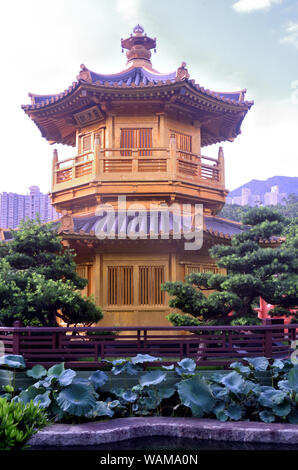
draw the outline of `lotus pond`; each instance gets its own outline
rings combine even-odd
[[[56,364],[47,370],[40,364],[25,372],[33,380],[33,384],[23,390],[17,390],[12,383],[3,387],[2,398],[8,402],[28,405],[32,403],[45,412],[49,422],[80,423],[97,420],[135,416],[205,417],[215,418],[221,421],[262,421],[266,423],[276,422],[298,424],[298,365],[294,365],[288,360],[269,360],[265,357],[245,358],[243,362],[235,362],[230,366],[231,371],[224,375],[215,371],[206,379],[196,368],[196,364],[191,358],[186,358],[171,366],[161,366],[153,370],[146,370],[146,363],[158,362],[160,358],[140,354],[130,359],[121,359],[105,362],[114,378],[123,375],[133,377],[136,385],[125,387],[117,387],[106,371],[98,370],[92,373],[86,378],[80,378],[75,370],[64,368],[64,363]],[[14,369],[26,367],[24,360],[21,356],[2,356],[0,366]],[[260,374],[266,373],[270,383],[265,385],[260,382]]]

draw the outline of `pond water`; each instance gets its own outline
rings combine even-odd
[[[236,450],[286,450],[298,450],[298,445],[273,444],[247,443],[216,441],[201,440],[182,438],[175,438],[163,436],[155,436],[153,437],[149,437],[135,438],[127,440],[102,444],[96,446],[50,447],[32,447],[28,450],[43,450],[47,451],[52,450],[84,450],[93,451],[112,450],[116,451],[127,450],[160,450],[164,451],[169,450],[181,451],[200,450],[229,450],[227,451]]]

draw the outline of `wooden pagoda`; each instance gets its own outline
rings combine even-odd
[[[216,217],[226,199],[223,149],[219,146],[218,159],[202,155],[201,149],[205,146],[233,140],[240,132],[241,123],[253,103],[245,100],[245,90],[223,93],[205,89],[190,78],[185,62],[173,73],[163,74],[153,69],[151,62],[151,50],[156,48],[156,40],[147,36],[138,24],[129,38],[121,40],[122,49],[126,49],[127,67],[117,74],[105,75],[93,72],[83,64],[75,82],[64,92],[54,95],[31,95],[31,104],[22,106],[25,112],[34,122],[50,144],[60,143],[76,147],[75,157],[61,160],[54,149],[51,198],[54,208],[62,214],[60,231],[66,244],[74,248],[77,254],[78,272],[90,281],[84,293],[95,297],[96,302],[103,307],[105,315],[101,326],[167,325],[168,300],[159,285],[167,280],[183,280],[185,275],[190,272],[219,271],[207,251],[214,243],[229,243],[232,236],[240,231],[240,224]],[[150,237],[150,224],[137,228],[139,236],[131,238],[120,232],[119,195],[126,198],[126,208],[133,207],[146,211],[154,205],[158,213],[174,203],[178,208],[186,204],[202,204],[204,211],[204,229],[203,246],[197,251],[186,251],[183,238],[174,237],[172,221],[168,237],[164,237],[161,214],[157,217],[157,230],[154,237]],[[108,203],[116,213],[112,237],[105,236],[106,228],[98,224],[102,216],[97,209]],[[125,212],[126,222],[130,216]]]

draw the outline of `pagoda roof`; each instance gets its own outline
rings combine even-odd
[[[107,231],[107,226],[101,221],[106,220],[106,214],[75,217],[68,214],[66,217],[72,219],[71,228],[69,230],[69,220],[67,220],[65,228],[64,225],[63,217],[53,224],[58,227],[58,232],[64,239],[95,240],[109,240],[108,237],[103,236]],[[214,243],[220,243],[220,240],[230,243],[234,236],[250,229],[250,225],[244,225],[240,222],[211,215],[204,215],[203,230],[204,234],[214,239]],[[165,227],[163,227],[164,220],[159,211],[157,219],[157,224],[154,228],[154,237],[150,231],[150,214],[147,212],[147,222],[144,227],[135,226],[135,238],[141,240],[160,239],[164,239],[165,232]],[[119,238],[129,240],[129,235],[123,236],[122,230],[129,227],[132,221],[136,217],[133,215],[121,215],[121,228],[117,211],[115,214],[115,222],[111,228],[115,234],[115,239],[118,239],[118,232],[122,233]],[[177,218],[175,218],[175,234],[174,231],[174,218],[171,212],[169,214],[169,226],[166,228],[169,232],[169,239],[176,239],[178,227]],[[260,240],[261,246],[272,246],[279,245],[286,240],[281,237],[272,236],[268,239],[264,239]],[[183,234],[183,226],[188,232],[190,228],[187,221],[185,226],[181,217],[180,230]]]
[[[75,83],[74,81],[71,86],[63,92],[54,94],[40,95],[30,93],[31,104],[21,106],[26,111],[43,108],[47,107],[55,102],[60,101],[75,91],[80,85],[91,84],[100,87],[129,87],[133,88],[138,87],[142,88],[145,86],[157,86],[168,85],[172,83],[185,82],[191,85],[194,89],[199,91],[205,95],[215,98],[221,102],[234,104],[246,107],[251,107],[254,102],[244,100],[246,89],[232,92],[225,92],[211,91],[196,83],[195,80],[190,80],[187,71],[186,67],[181,67],[176,71],[164,74],[157,72],[156,70],[145,67],[135,67],[133,66],[128,69],[115,74],[99,74],[88,69],[83,65]],[[179,78],[179,70],[185,70],[185,76]]]
[[[94,72],[82,64],[76,80],[69,88],[60,93],[43,95],[29,94],[31,98],[31,104],[22,105],[23,110],[32,118],[44,137],[51,143],[60,143],[75,146],[76,129],[81,127],[81,122],[78,114],[92,108],[94,112],[94,119],[100,120],[105,118],[105,113],[119,114],[128,112],[131,104],[135,113],[135,103],[143,102],[145,111],[149,105],[150,113],[170,112],[183,114],[191,120],[198,122],[201,127],[201,142],[202,146],[221,142],[227,140],[233,140],[240,132],[240,127],[245,115],[252,105],[254,101],[245,101],[246,89],[232,92],[224,92],[212,91],[203,87],[190,77],[184,61],[176,71],[168,73],[160,73],[153,68],[150,60],[151,54],[150,50],[156,46],[156,40],[145,35],[143,27],[137,25],[130,37],[121,41],[121,46],[127,50],[127,68],[115,74],[102,74]]]
[[[236,234],[249,229],[248,225],[244,227],[241,223],[215,216],[208,216],[204,215],[204,232],[218,238],[230,239]],[[95,233],[99,233],[97,228],[101,226],[101,232],[106,233],[107,229],[107,225],[103,225],[101,221],[105,219],[106,215],[104,214],[100,216],[93,216],[73,217],[73,229],[64,231],[62,218],[62,225],[59,231],[63,235],[91,237],[92,238],[97,238]],[[150,214],[147,212],[147,222],[144,227],[136,227],[135,231],[141,237],[145,235],[150,239]],[[165,231],[163,224],[164,220],[159,211],[157,219],[156,233],[153,234],[161,238]],[[123,219],[123,215],[121,215],[121,225],[127,228],[135,217],[134,215],[126,215]],[[170,235],[173,235],[174,218],[171,212],[169,214],[169,227],[167,227]],[[117,239],[117,233],[122,231],[118,223],[119,222],[118,213],[115,213],[115,224],[113,227]],[[183,221],[181,217],[181,225],[180,230],[183,230]],[[175,224],[177,224],[177,217],[175,220]],[[177,230],[176,225],[174,230]]]

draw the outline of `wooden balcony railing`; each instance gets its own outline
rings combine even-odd
[[[219,155],[218,159],[204,156],[185,151],[178,150],[171,144],[169,148],[134,148],[98,148],[93,152],[84,153],[62,161],[58,161],[57,151],[54,155],[53,168],[53,179],[52,190],[55,191],[82,184],[92,180],[103,181],[127,180],[131,181],[143,179],[148,181],[165,180],[183,180],[200,185],[205,185],[224,189],[224,167],[223,156]]]
[[[268,358],[289,358],[295,349],[298,336],[298,324],[280,325],[237,326],[163,327],[154,326],[116,327],[17,327],[0,327],[0,340],[4,347],[4,354],[12,354],[23,355],[28,368],[38,363],[47,366],[64,361],[68,367],[89,368],[97,368],[105,358],[126,357],[133,357],[139,353],[151,355],[162,358],[162,364],[174,363],[185,357],[193,357],[200,366],[228,366],[231,362],[240,361],[246,357],[264,356]]]

